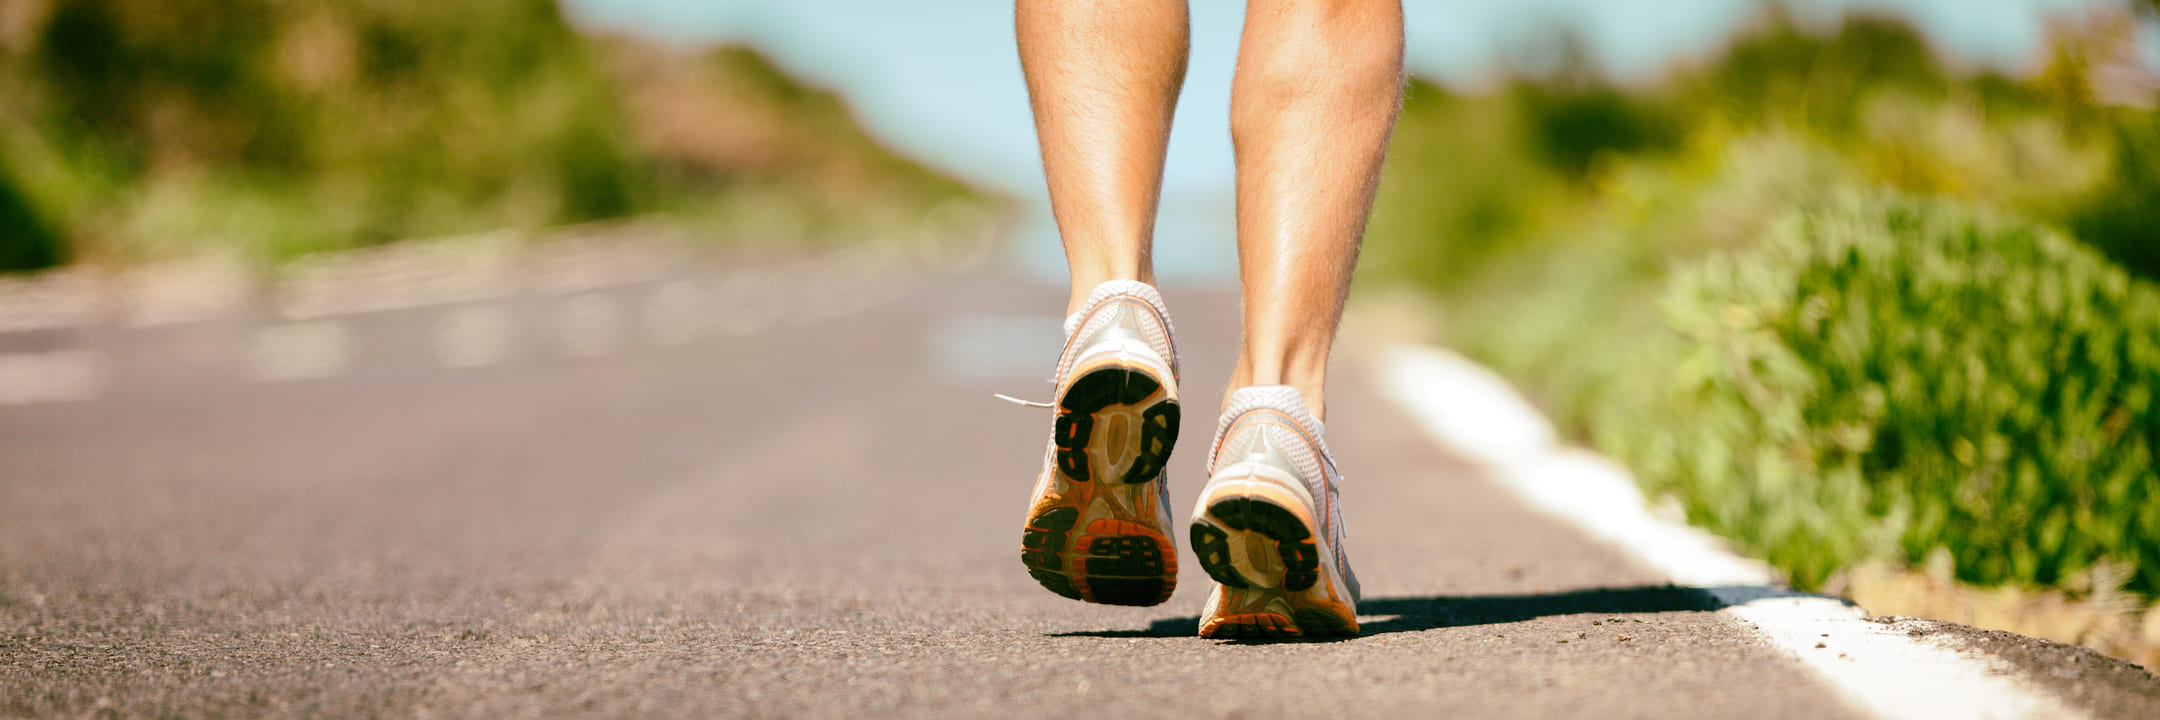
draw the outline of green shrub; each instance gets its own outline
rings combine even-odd
[[[1440,300],[1439,336],[1520,384],[1569,435],[1628,463],[1647,489],[1679,499],[1695,519],[1812,587],[1865,559],[1920,562],[1940,547],[1966,582],[2072,586],[2100,563],[2134,570],[2128,587],[2153,598],[2160,586],[2160,481],[2153,472],[2160,299],[2150,282],[2160,274],[2160,112],[2095,105],[2086,53],[2058,52],[2039,78],[1963,73],[1940,63],[1918,33],[1896,22],[1856,16],[1824,35],[1775,14],[1721,55],[1647,85],[1611,89],[1578,75],[1512,79],[1479,96],[1412,85],[1368,234],[1366,274],[1413,283]],[[2109,31],[2062,26],[2054,40],[2064,47],[2104,47]],[[2066,227],[2076,242],[2041,228]]]
[[[31,202],[11,184],[4,173],[0,173],[0,272],[39,269],[58,264],[63,257],[58,240],[37,213]]]
[[[1890,553],[1916,565],[1937,547],[1953,550],[1958,578],[1978,584],[2056,585],[2104,561],[2135,568],[2127,588],[2151,596],[2160,589],[2160,481],[2153,468],[2160,435],[2160,293],[2085,247],[2026,223],[1986,221],[1954,206],[1906,201],[1854,202],[1795,213],[1764,244],[1708,257],[1676,273],[1662,306],[1673,337],[1660,347],[1680,349],[1644,395],[1603,394],[1600,444],[1638,469],[1648,489],[1678,491],[1692,518],[1764,555],[1806,587],[1855,562]]]
[[[2116,145],[2113,172],[2066,220],[2069,226],[2081,240],[2087,241],[2116,261],[2149,279],[2160,279],[2160,114],[2125,114],[2112,120]]]

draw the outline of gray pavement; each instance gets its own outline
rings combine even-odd
[[[1020,525],[1049,424],[1048,411],[1004,404],[990,395],[1047,396],[1063,289],[979,276],[845,274],[801,269],[682,276],[714,308],[670,333],[648,332],[664,279],[563,295],[528,293],[472,305],[419,306],[306,320],[296,332],[265,309],[161,328],[51,328],[0,336],[0,350],[90,352],[99,379],[92,397],[0,406],[0,717],[1094,716],[1854,717],[1818,680],[1690,591],[1527,509],[1433,446],[1346,360],[1330,400],[1330,439],[1344,467],[1348,545],[1366,589],[1364,636],[1339,642],[1225,643],[1192,636],[1208,580],[1186,552],[1178,593],[1163,607],[1136,609],[1077,604],[1041,590],[1018,563]],[[1205,408],[1224,384],[1234,339],[1235,299],[1223,292],[1166,288],[1186,358],[1185,396]],[[1213,414],[1189,412],[1171,472],[1173,508],[1191,507]],[[2153,708],[2149,675],[2096,691],[2128,718]]]

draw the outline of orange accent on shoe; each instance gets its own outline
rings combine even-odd
[[[1204,638],[1283,637],[1303,637],[1303,631],[1287,618],[1276,613],[1248,613],[1242,614],[1217,616],[1199,629],[1199,635]]]

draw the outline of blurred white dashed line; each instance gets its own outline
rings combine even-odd
[[[284,381],[331,377],[343,373],[350,366],[352,346],[349,332],[344,325],[333,321],[317,321],[266,327],[255,332],[250,350],[249,372],[254,379],[265,381]]]
[[[35,353],[0,355],[0,405],[16,405],[49,402],[83,401],[95,398],[105,389],[108,376],[105,358],[90,351],[71,350]]]
[[[570,297],[564,301],[557,318],[561,353],[573,357],[599,357],[614,351],[620,339],[621,313],[618,301],[609,296],[595,293]]]
[[[642,318],[645,332],[651,342],[662,345],[677,345],[693,340],[703,330],[706,321],[703,295],[692,281],[678,280],[663,285],[650,292],[646,299]]]
[[[131,270],[121,274],[116,283],[120,311],[127,325],[134,327],[155,327],[200,322],[231,313],[246,302],[249,293],[248,278],[244,267],[228,257],[198,260],[176,261]]]
[[[407,241],[380,247],[326,253],[301,260],[286,268],[274,294],[278,310],[289,319],[309,319],[496,299],[512,295],[518,288],[516,273],[518,250],[516,233],[507,230],[471,236]]]
[[[483,367],[503,362],[509,356],[514,334],[512,315],[507,308],[497,305],[473,305],[448,309],[437,321],[433,337],[437,360],[443,366],[453,368]]]
[[[772,310],[779,305],[773,297],[773,289],[765,286],[761,279],[754,276],[737,275],[722,282],[709,297],[708,305],[715,309],[714,328],[722,333],[733,336],[745,336],[759,332],[771,325]]]
[[[89,324],[97,318],[102,300],[96,280],[88,271],[77,269],[64,269],[17,277],[0,277],[0,332],[76,327]]]

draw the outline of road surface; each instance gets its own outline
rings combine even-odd
[[[1350,357],[1330,395],[1330,441],[1344,468],[1347,542],[1365,586],[1364,636],[1340,642],[1224,643],[1193,637],[1208,581],[1188,553],[1175,597],[1157,608],[1082,605],[1042,591],[1018,562],[1020,524],[1049,426],[1048,411],[998,402],[992,392],[1046,399],[1064,290],[984,273],[904,275],[792,266],[751,271],[701,267],[627,282],[288,313],[257,299],[222,313],[161,323],[29,324],[1,334],[0,451],[0,717],[370,717],[928,716],[1862,717],[1796,660],[1773,649],[1696,590],[1679,588],[1571,527],[1530,510],[1423,437]],[[2160,695],[2143,671],[2058,646],[2014,639],[2029,668],[2096,717],[2153,717]],[[1235,340],[1236,299],[1218,290],[1165,288],[1185,355],[1185,395],[1201,408],[1220,396]],[[1174,509],[1192,506],[1214,417],[1191,411],[1170,472]]]

